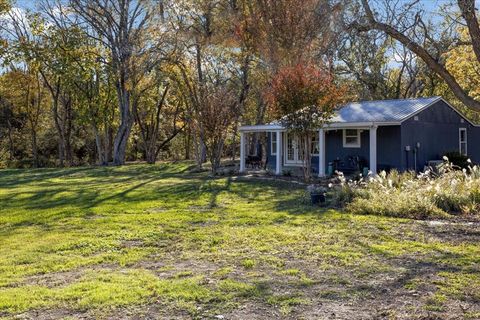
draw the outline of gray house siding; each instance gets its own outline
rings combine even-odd
[[[403,122],[401,126],[401,150],[402,153],[401,170],[411,170],[415,168],[415,150],[416,156],[417,170],[423,170],[424,165],[430,160],[442,159],[442,157],[446,152],[459,151],[459,128],[467,128],[467,143],[468,153],[472,160],[478,162],[480,160],[478,147],[473,145],[473,137],[477,136],[480,132],[478,128],[474,127],[467,121],[451,108],[443,101],[438,102],[417,114],[418,120],[414,117],[412,117]],[[406,151],[407,146],[410,146],[410,152]],[[419,142],[419,148],[416,147]]]
[[[347,148],[343,147],[343,129],[326,131],[326,143],[325,147],[326,153],[326,171],[329,164],[337,160],[348,165],[348,159],[353,156],[358,156],[362,159],[369,165],[369,129],[363,129],[361,133],[361,144],[360,148]],[[401,167],[400,126],[386,126],[384,127],[379,127],[377,131],[377,159],[379,169],[389,169],[395,167]],[[274,171],[276,168],[276,156],[272,155],[271,144],[272,133],[269,133],[267,137],[267,169]],[[318,156],[312,156],[312,168],[314,172],[318,172],[318,166],[319,160]],[[298,167],[284,166],[285,170],[289,170],[293,171],[298,170]],[[282,163],[284,162],[282,157]]]
[[[369,159],[369,130],[362,130],[360,137],[360,147],[347,148],[343,147],[343,128],[338,130],[330,130],[326,132],[326,140],[325,149],[326,165],[337,160],[344,164],[344,166],[348,166],[348,161],[350,157],[354,156],[358,156],[362,159],[368,163]]]
[[[401,129],[399,125],[395,126],[384,126],[378,127],[377,132],[377,166],[378,170],[388,170],[394,168],[401,169],[402,162],[401,158],[402,154],[401,149]]]
[[[377,129],[377,166],[379,170],[397,168],[401,166],[401,159],[400,126],[382,126]],[[369,157],[370,149],[370,133],[368,129],[364,129],[361,133],[361,144],[360,148],[347,148],[343,147],[343,129],[338,129],[340,130],[327,131],[326,140],[326,160],[327,164],[336,160],[347,162],[350,157],[354,156],[358,156],[365,161],[366,165],[369,166],[370,161]]]
[[[467,130],[467,154],[474,163],[479,164],[480,162],[480,127],[474,126],[469,126]]]

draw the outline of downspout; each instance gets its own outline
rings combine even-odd
[[[416,173],[417,171],[417,148],[415,148],[413,149],[414,159],[414,169]]]

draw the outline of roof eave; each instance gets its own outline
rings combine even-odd
[[[376,122],[372,121],[370,122],[335,122],[329,123],[324,126],[325,129],[332,129],[355,128],[368,128],[378,126],[390,126],[401,125],[401,122],[380,122],[382,121]],[[269,124],[265,125],[250,125],[238,127],[240,132],[263,132],[282,131],[286,131],[287,129],[280,125],[276,124]]]
[[[340,128],[353,128],[366,127],[368,128],[378,126],[393,126],[402,124],[399,122],[397,122],[375,121],[372,121],[368,122],[335,122],[325,125],[326,128],[331,128],[335,129]]]
[[[240,132],[262,132],[277,131],[281,131],[286,129],[280,125],[276,124],[265,124],[263,125],[252,125],[240,126],[239,129]]]

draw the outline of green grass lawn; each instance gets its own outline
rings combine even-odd
[[[323,319],[415,319],[480,318],[480,228],[479,224],[429,222],[371,216],[355,216],[309,206],[303,199],[303,188],[286,182],[229,177],[210,179],[206,173],[190,173],[188,164],[130,165],[122,167],[21,170],[0,170],[0,316],[32,318],[202,318],[249,319],[296,318]]]

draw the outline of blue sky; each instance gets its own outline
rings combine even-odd
[[[36,0],[17,0],[16,3],[17,6],[24,8],[33,8],[38,1]]]
[[[452,0],[421,0],[422,4],[424,5],[426,10],[431,11],[432,11],[436,10],[439,6],[452,2]],[[20,7],[24,7],[33,8],[38,1],[39,0],[17,0],[17,5]],[[402,0],[406,2],[411,1],[412,0]],[[480,1],[477,1],[477,3],[480,2]]]
[[[441,6],[452,2],[453,1],[451,0],[421,0],[421,2],[425,9],[426,10],[430,12],[434,12]],[[16,0],[16,2],[19,7],[28,8],[34,8],[38,0]],[[477,6],[479,6],[480,4],[480,0],[477,0]],[[405,2],[409,2],[412,0],[400,0]],[[454,0],[453,0],[454,3],[456,1]]]

